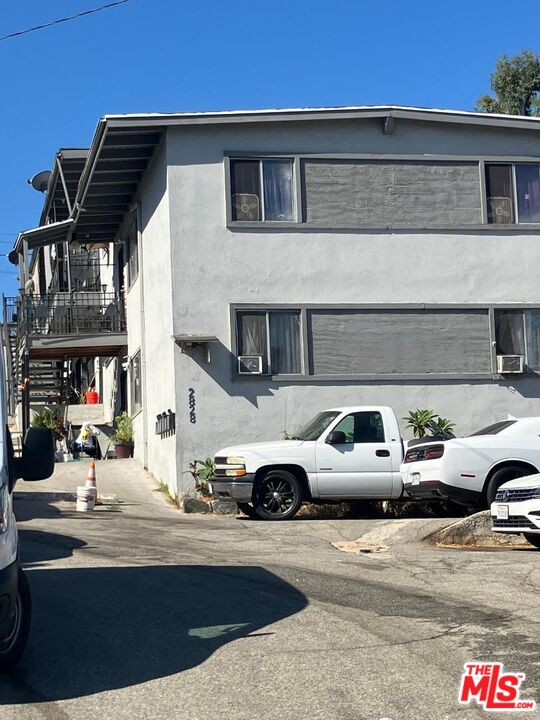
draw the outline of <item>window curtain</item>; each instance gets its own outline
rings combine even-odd
[[[497,352],[499,354],[514,354],[525,355],[524,338],[523,313],[519,311],[495,311]]]
[[[271,374],[297,374],[301,372],[300,312],[272,312],[270,318]]]
[[[263,165],[264,197],[265,220],[274,220],[281,221],[294,219],[293,169],[292,168],[292,162],[288,160],[264,160]]]
[[[530,368],[535,369],[540,369],[540,311],[533,310],[535,311],[524,311],[527,342],[527,363]]]
[[[538,165],[516,165],[516,172],[517,196],[519,214],[518,221],[526,223],[535,223],[540,222],[540,177]]]
[[[267,349],[266,324],[266,313],[262,312],[256,313],[240,313],[238,317],[238,331],[239,355],[261,355],[266,359]]]

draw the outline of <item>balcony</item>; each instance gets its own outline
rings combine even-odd
[[[71,293],[64,292],[50,293],[43,296],[24,295],[17,298],[6,298],[5,313],[7,323],[16,324],[18,337],[25,340],[25,345],[33,359],[69,356],[78,357],[82,356],[91,357],[116,355],[126,342],[126,332],[125,311],[123,298],[115,293],[75,291]]]

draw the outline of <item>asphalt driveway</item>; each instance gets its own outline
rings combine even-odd
[[[295,520],[285,523],[266,523],[229,517],[185,516],[165,503],[148,478],[133,465],[110,460],[97,468],[101,491],[118,491],[123,502],[88,515],[74,513],[73,503],[61,499],[67,480],[59,476],[40,486],[41,496],[21,484],[17,504],[23,555],[34,595],[34,620],[31,641],[23,664],[12,677],[0,679],[1,720],[102,718],[265,719],[314,718],[355,720],[483,717],[483,710],[458,706],[457,693],[464,662],[474,660],[500,660],[511,670],[527,673],[523,696],[540,700],[538,597],[540,586],[540,553],[532,549],[468,551],[434,548],[421,540],[444,520]],[[359,539],[382,552],[359,554],[338,550],[333,544]],[[73,467],[58,472],[78,473]]]

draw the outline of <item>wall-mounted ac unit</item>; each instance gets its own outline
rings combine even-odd
[[[232,202],[234,210],[234,219],[238,221],[256,221],[260,220],[260,203],[259,198],[256,194],[242,193],[237,193],[232,195]]]
[[[263,358],[259,355],[243,355],[238,357],[238,374],[243,375],[261,375],[263,367]]]
[[[488,208],[487,206],[489,220],[495,224],[513,224],[513,208],[511,199],[506,197],[488,197]]]
[[[497,371],[501,374],[523,374],[524,370],[524,356],[520,355],[497,355]]]

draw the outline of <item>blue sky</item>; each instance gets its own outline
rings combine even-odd
[[[537,51],[540,4],[526,2],[526,12],[516,12],[503,0],[454,0],[450,3],[424,0],[273,0],[267,3],[254,0],[131,0],[125,4],[85,18],[0,43],[3,111],[0,118],[2,143],[0,253],[7,253],[19,230],[33,226],[38,219],[43,198],[25,183],[38,170],[50,168],[57,148],[88,146],[99,116],[109,113],[388,103],[472,110],[477,96],[489,90],[489,76],[500,53],[515,54],[525,47]],[[106,0],[28,0],[0,3],[0,35],[102,5]],[[8,295],[17,291],[16,272],[3,256],[0,262],[0,289]]]

